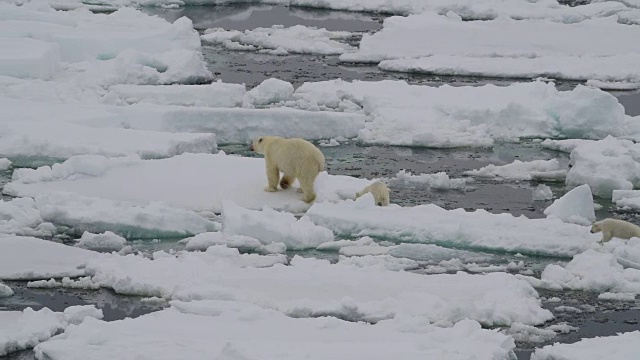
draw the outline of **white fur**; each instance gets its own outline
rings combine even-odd
[[[362,196],[367,193],[371,193],[375,200],[376,205],[381,206],[389,206],[389,189],[386,184],[380,181],[377,181],[369,185],[359,192],[356,193],[356,199]]]
[[[626,221],[609,218],[594,223],[591,229],[591,233],[603,232],[603,237],[600,242],[608,242],[614,237],[622,239],[629,239],[633,237],[637,237],[640,238],[640,227]]]
[[[264,191],[272,192],[277,191],[278,183],[284,189],[289,187],[298,179],[300,183],[300,190],[304,193],[303,200],[308,203],[314,202],[316,195],[314,189],[314,182],[319,173],[324,170],[325,162],[324,156],[320,150],[311,143],[303,139],[297,138],[286,139],[278,136],[263,136],[253,139],[250,149],[265,156],[266,169],[268,184]],[[280,174],[281,170],[284,174],[280,180]]]

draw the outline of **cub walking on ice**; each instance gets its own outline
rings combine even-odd
[[[590,231],[592,233],[602,232],[603,236],[600,242],[608,242],[614,237],[622,239],[629,239],[632,237],[636,237],[640,238],[640,227],[626,221],[608,218],[594,223]]]
[[[389,189],[386,184],[380,181],[377,181],[369,185],[359,192],[356,193],[356,199],[370,192],[373,196],[375,200],[375,204],[378,206],[389,206]]]

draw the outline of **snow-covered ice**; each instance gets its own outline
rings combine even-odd
[[[163,297],[169,299],[192,300],[204,299],[245,301],[278,310],[293,317],[335,316],[341,318],[374,322],[385,319],[412,317],[450,325],[465,318],[476,320],[484,324],[509,324],[516,321],[528,324],[539,324],[553,317],[549,311],[542,309],[536,291],[527,283],[505,273],[482,275],[459,274],[426,276],[407,272],[396,272],[374,267],[363,268],[340,263],[332,265],[328,261],[294,256],[289,266],[277,265],[287,260],[285,255],[262,256],[255,254],[239,254],[237,250],[213,245],[205,253],[181,252],[176,256],[160,256],[150,259],[139,256],[112,256],[90,262],[86,270],[92,277],[93,282],[122,294]]]
[[[540,348],[536,349],[531,358],[533,360],[552,360],[556,359],[577,360],[594,360],[606,358],[633,359],[638,355],[638,343],[640,340],[640,331],[634,331],[615,335],[602,337],[587,338],[571,344],[566,344],[558,343]]]
[[[62,191],[82,196],[80,200],[87,198],[100,198],[106,208],[113,209],[113,204],[120,204],[125,201],[134,205],[147,206],[154,202],[160,202],[164,205],[188,210],[222,212],[222,200],[231,200],[239,206],[250,209],[261,209],[265,206],[278,210],[304,212],[310,206],[301,200],[301,196],[294,188],[273,193],[265,192],[266,176],[263,158],[249,158],[219,154],[183,154],[172,158],[156,160],[144,160],[129,158],[102,159],[98,157],[74,157],[59,165],[37,169],[22,169],[14,174],[13,181],[5,185],[3,192],[16,196],[37,196]],[[351,196],[369,184],[369,180],[357,179],[349,176],[329,175],[323,171],[316,180],[315,187],[318,197],[316,201],[336,201]],[[61,199],[72,206],[72,199]],[[154,212],[143,208],[144,213]],[[131,179],[137,179],[132,184]],[[181,220],[178,225],[183,226]]]
[[[616,204],[620,208],[627,209],[640,210],[640,190],[613,190],[612,195],[612,202]]]
[[[46,280],[41,280],[31,281],[27,283],[27,288],[56,288],[63,287],[61,288],[82,289],[88,289],[95,290],[100,288],[98,284],[93,283],[90,277],[81,277],[75,280],[68,277],[63,277],[61,281],[57,281],[53,278]]]
[[[12,289],[8,286],[0,282],[0,298],[8,297],[13,296],[14,293]]]
[[[30,198],[17,198],[7,201],[0,200],[0,233],[7,234],[12,234],[28,236],[51,236],[54,230],[53,225],[44,221],[34,200]]]
[[[126,244],[126,239],[114,233],[109,231],[99,234],[95,234],[85,231],[75,246],[96,251],[104,251],[108,252],[121,250]]]
[[[49,339],[72,324],[76,325],[81,323],[87,318],[101,319],[103,317],[102,310],[97,309],[92,304],[87,306],[75,306],[69,307],[63,312],[54,312],[47,308],[35,311],[31,308],[27,308],[22,311],[0,311],[0,323],[3,325],[0,328],[0,357],[16,351],[32,348],[38,344]]]
[[[587,226],[591,225],[596,219],[593,203],[593,198],[590,186],[585,184],[572,189],[560,198],[556,200],[548,207],[544,210],[544,214],[548,217],[554,217],[566,222]]]
[[[231,50],[278,50],[280,54],[286,55],[290,53],[328,55],[337,55],[356,50],[344,42],[354,35],[348,31],[329,31],[323,28],[308,27],[303,25],[297,25],[285,28],[281,25],[275,25],[270,28],[258,28],[251,30],[240,31],[234,30],[226,30],[219,28],[207,29],[201,37],[202,41],[221,45]]]
[[[567,171],[562,169],[557,159],[549,160],[536,160],[525,162],[516,159],[512,163],[504,165],[495,165],[491,164],[482,168],[475,170],[466,171],[465,175],[489,178],[496,178],[508,180],[527,180],[550,181],[564,181]]]
[[[612,293],[608,292],[606,293],[602,293],[598,295],[598,299],[600,300],[621,301],[635,301],[636,294],[634,293]]]
[[[5,158],[0,158],[0,171],[4,171],[9,169],[12,163],[11,161]]]
[[[631,190],[635,187],[640,186],[640,145],[628,140],[619,139],[609,136],[602,140],[594,142],[588,142],[580,144],[571,151],[570,160],[572,166],[567,174],[566,185],[570,186],[589,185],[594,195],[605,198],[611,198],[613,190]]]
[[[261,83],[249,91],[244,96],[244,106],[247,107],[262,106],[280,102],[289,99],[294,91],[293,85],[289,82],[273,78],[265,80]]]
[[[6,235],[0,235],[0,279],[11,280],[26,280],[68,276],[72,277],[84,275],[83,267],[87,261],[99,258],[101,254],[87,250],[35,238]]]
[[[102,103],[121,105],[127,105],[139,103],[145,103],[165,105],[197,106],[206,107],[234,107],[241,106],[243,97],[246,92],[245,86],[241,84],[234,84],[218,82],[214,82],[206,85],[173,85],[165,86],[143,85],[115,85],[110,87],[108,93],[103,96]]]
[[[189,251],[193,251],[197,250],[202,251],[206,251],[209,247],[217,245],[225,245],[231,248],[248,248],[252,249],[259,248],[262,244],[259,240],[248,236],[240,235],[232,235],[219,232],[206,232],[181,240],[180,243],[185,243],[185,249]]]
[[[60,69],[60,52],[57,44],[31,39],[24,39],[18,38],[4,37],[0,39],[0,47],[13,50],[0,53],[0,75],[29,78],[45,79],[50,79]]]
[[[60,225],[71,227],[74,232],[80,235],[86,230],[95,233],[109,231],[128,238],[154,238],[187,236],[220,229],[220,224],[207,219],[190,210],[172,207],[155,200],[143,203],[120,200],[112,200],[107,197],[100,197],[82,196],[77,193],[65,192],[50,192],[36,196],[36,203],[42,217],[47,221]]]
[[[516,141],[521,138],[571,138],[602,139],[608,135],[631,136],[638,133],[631,120],[624,112],[624,108],[614,96],[600,90],[584,86],[578,86],[570,91],[558,91],[554,84],[538,81],[530,83],[517,83],[501,87],[493,85],[452,87],[447,85],[436,87],[417,85],[410,85],[403,81],[388,80],[375,82],[331,80],[304,84],[295,91],[293,104],[309,108],[322,107],[339,111],[344,108],[359,107],[370,119],[359,132],[358,140],[367,144],[375,144],[448,148],[465,146],[490,147],[497,141]]]
[[[532,197],[534,201],[540,201],[549,200],[553,198],[553,193],[551,189],[548,185],[543,184],[539,184],[533,191]]]
[[[313,224],[306,216],[296,220],[294,214],[276,211],[268,207],[264,207],[261,211],[243,208],[230,201],[223,201],[222,205],[223,225],[223,233],[234,235],[242,235],[252,237],[266,244],[281,242],[285,244],[288,249],[304,249],[315,248],[321,244],[335,240],[332,230]]]
[[[358,354],[369,359],[386,359],[393,356],[401,349],[406,359],[419,359],[431,357],[450,360],[462,360],[472,357],[480,360],[499,359],[508,360],[513,354],[515,344],[512,338],[494,330],[482,329],[477,322],[470,320],[460,321],[450,328],[443,328],[410,322],[390,321],[374,325],[348,322],[329,317],[314,319],[298,319],[285,316],[278,312],[242,302],[210,301],[172,302],[171,308],[136,318],[116,322],[86,321],[78,327],[70,327],[61,335],[35,348],[37,357],[55,360],[64,359],[71,360],[85,358],[101,359],[105,358],[134,359],[142,353],[155,359],[174,359],[179,356],[194,359],[216,358],[221,359],[256,359],[260,358],[297,359],[348,359]]]
[[[445,246],[465,247],[473,249],[483,249],[553,256],[572,256],[595,246],[600,237],[589,233],[588,227],[564,223],[558,219],[529,219],[523,216],[516,217],[510,214],[493,214],[481,209],[469,212],[462,209],[446,210],[433,204],[410,207],[391,206],[382,208],[374,206],[373,201],[360,200],[335,203],[316,203],[306,213],[315,224],[329,228],[339,235],[374,236],[384,238],[401,239],[405,242],[430,243]]]
[[[433,174],[424,174],[414,175],[409,171],[402,170],[397,173],[395,177],[387,180],[388,182],[398,181],[417,184],[427,184],[431,189],[440,190],[465,190],[467,183],[472,179],[458,178],[450,178],[446,172],[440,172]]]

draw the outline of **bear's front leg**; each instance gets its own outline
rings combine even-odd
[[[277,190],[278,183],[279,179],[279,169],[274,165],[269,165],[269,161],[265,161],[267,162],[266,169],[267,177],[268,181],[268,185],[264,190],[268,192],[276,192]]]
[[[606,242],[610,241],[613,237],[612,233],[607,231],[603,231],[603,239],[602,237],[601,242]]]

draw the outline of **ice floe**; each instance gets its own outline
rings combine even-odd
[[[327,55],[337,55],[356,50],[344,42],[353,36],[352,32],[342,31],[332,31],[299,25],[286,28],[281,25],[275,25],[270,28],[258,28],[251,30],[240,31],[234,30],[226,30],[219,28],[207,29],[201,37],[203,41],[221,45],[232,50],[257,50],[262,49],[279,50],[279,54],[285,55],[291,53]]]
[[[246,93],[246,89],[244,85],[218,82],[214,82],[206,85],[180,85],[176,84],[168,86],[140,85],[115,85],[110,87],[108,93],[102,97],[102,102],[107,104],[122,105],[128,105],[142,103],[165,105],[195,106],[202,107],[236,107],[242,105],[243,97]]]
[[[583,339],[577,342],[570,344],[557,343],[552,345],[548,345],[542,348],[536,349],[531,358],[533,360],[549,360],[562,358],[568,360],[593,360],[611,357],[632,359],[638,355],[638,342],[640,338],[640,331],[634,331],[615,335]]]
[[[512,356],[515,345],[512,338],[493,330],[482,329],[477,322],[469,320],[460,321],[450,328],[440,328],[429,325],[395,321],[389,321],[375,325],[347,322],[333,318],[297,319],[247,303],[209,300],[189,302],[173,301],[171,308],[136,318],[116,322],[86,321],[79,326],[69,328],[61,335],[38,346],[35,350],[38,357],[46,357],[53,360],[62,359],[90,358],[99,359],[110,357],[122,359],[132,359],[142,352],[156,359],[170,359],[183,356],[194,359],[212,356],[221,359],[254,359],[262,357],[284,359],[324,359],[328,357],[339,359],[349,359],[356,353],[371,359],[386,359],[401,348],[406,359],[418,359],[432,356],[439,359],[460,360],[472,357],[479,359],[507,359]]]
[[[612,200],[618,207],[623,209],[640,210],[640,190],[613,190],[612,195]]]
[[[72,277],[84,275],[83,267],[87,261],[99,258],[101,254],[87,250],[61,244],[50,241],[27,237],[4,235],[0,235],[0,279],[11,280],[25,280],[49,278],[53,277],[57,278],[67,276]]]
[[[118,251],[122,249],[126,244],[126,239],[114,233],[109,231],[99,234],[95,234],[85,231],[75,246],[91,250],[98,251]]]
[[[0,282],[0,298],[9,297],[14,295],[14,291],[8,286]]]
[[[31,308],[27,308],[22,311],[4,311],[0,312],[0,321],[3,325],[0,329],[0,357],[16,351],[32,348],[38,344],[49,339],[72,324],[76,325],[81,323],[87,318],[101,319],[103,317],[102,310],[96,308],[92,305],[87,306],[75,306],[69,307],[63,312],[54,312],[47,308],[35,311]]]
[[[7,201],[0,200],[0,233],[5,234],[13,234],[27,236],[51,236],[55,229],[53,225],[44,221],[34,200],[30,198],[18,198]]]
[[[587,226],[591,225],[596,219],[593,203],[593,197],[589,185],[585,184],[572,189],[560,198],[556,200],[548,207],[544,210],[544,214],[548,217],[555,217],[567,222]]]
[[[423,184],[428,185],[431,189],[440,190],[464,190],[467,184],[472,179],[460,178],[450,178],[448,174],[444,172],[440,172],[432,174],[422,174],[414,175],[409,171],[402,170],[397,173],[395,177],[387,180],[389,183],[396,181],[412,184]]]
[[[567,171],[561,168],[559,161],[555,158],[550,160],[536,160],[525,162],[516,159],[512,163],[504,165],[495,165],[491,164],[480,169],[467,171],[464,173],[467,175],[488,178],[496,178],[508,180],[527,180],[550,181],[564,181]]]
[[[532,197],[534,201],[540,201],[549,200],[553,198],[554,196],[552,191],[550,187],[544,184],[539,184],[533,191]]]
[[[294,188],[273,193],[265,192],[266,176],[263,159],[242,157],[220,154],[183,154],[172,158],[156,160],[141,160],[134,157],[109,159],[98,157],[73,157],[61,164],[37,169],[22,169],[14,174],[13,182],[4,185],[3,192],[10,195],[35,197],[61,191],[82,196],[77,199],[61,196],[50,195],[51,210],[55,213],[56,204],[69,209],[64,216],[82,217],[81,213],[74,213],[73,208],[76,203],[82,207],[100,197],[101,208],[111,210],[115,207],[124,208],[123,202],[145,207],[141,209],[131,209],[131,214],[138,212],[154,214],[152,202],[162,202],[162,210],[168,206],[195,211],[212,211],[218,213],[222,212],[222,201],[231,200],[239,206],[250,209],[262,209],[265,205],[275,210],[284,210],[294,212],[303,212],[310,206],[301,200],[301,196]],[[317,201],[335,201],[352,196],[372,181],[345,176],[329,175],[323,171],[316,180],[315,187],[318,197]],[[217,230],[217,228],[205,228],[207,223],[201,219],[194,223],[201,225],[202,232]],[[114,223],[122,223],[124,216],[119,211],[109,216],[118,218]],[[184,213],[176,222],[178,226],[184,226],[183,219],[189,214]],[[99,217],[91,215],[88,220],[99,221]],[[134,219],[126,223],[133,225],[140,224]],[[89,211],[96,214],[100,208]],[[93,230],[99,232],[111,229]],[[133,184],[130,179],[137,179]]]
[[[246,93],[244,97],[244,107],[251,107],[267,105],[281,102],[290,98],[294,91],[293,85],[289,82],[273,78],[265,80],[261,83]]]
[[[0,171],[4,171],[9,169],[12,163],[11,161],[5,158],[0,158]]]
[[[463,209],[447,210],[432,204],[409,207],[390,206],[382,208],[374,206],[373,202],[366,199],[355,201],[348,200],[337,204],[329,203],[314,204],[306,213],[315,224],[329,228],[338,235],[357,236],[365,235],[400,240],[404,242],[431,243],[439,245],[503,251],[554,256],[573,256],[595,246],[600,237],[589,233],[588,227],[564,223],[557,219],[529,219],[523,216],[517,217],[507,213],[501,214],[493,214],[481,209],[469,212]]]

